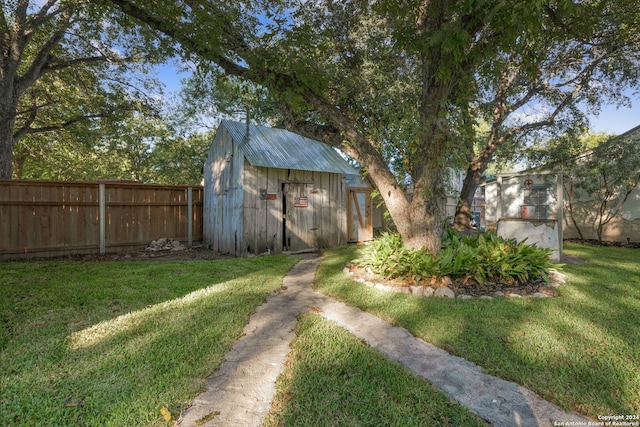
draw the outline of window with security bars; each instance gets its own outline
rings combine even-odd
[[[523,213],[525,207],[534,211],[529,213],[525,217],[537,219],[548,219],[548,202],[547,185],[533,185],[529,188],[525,187],[524,194],[524,200]]]

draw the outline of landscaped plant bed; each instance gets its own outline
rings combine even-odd
[[[557,288],[565,282],[565,275],[554,269],[550,270],[549,277],[549,282],[539,279],[525,283],[496,283],[486,282],[481,284],[471,280],[464,281],[458,280],[453,280],[447,276],[439,278],[434,276],[428,279],[423,279],[418,282],[409,278],[401,280],[387,279],[375,274],[370,269],[349,262],[342,272],[353,277],[357,282],[379,289],[418,296],[436,296],[462,299],[479,297],[483,298],[506,297],[515,298],[524,297],[545,298],[558,295]]]
[[[460,235],[451,228],[443,234],[441,251],[434,255],[422,248],[414,249],[405,247],[399,234],[385,233],[363,247],[362,255],[345,268],[345,272],[355,276],[358,281],[376,287],[419,296],[439,296],[453,298],[533,297],[544,298],[557,295],[556,289],[564,282],[564,276],[559,273],[550,259],[551,249],[526,244],[526,239],[519,242],[514,239],[505,239],[490,233],[477,233],[473,235]]]

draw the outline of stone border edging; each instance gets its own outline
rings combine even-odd
[[[451,288],[445,285],[434,288],[430,286],[413,286],[393,285],[381,283],[374,283],[360,277],[353,279],[357,282],[376,289],[391,292],[409,294],[418,297],[439,297],[463,299],[473,299],[477,298],[482,299],[507,298],[548,298],[557,295],[556,289],[566,282],[566,275],[555,269],[550,269],[549,274],[550,283],[540,286],[538,292],[523,295],[515,292],[511,292],[507,294],[500,291],[495,292],[493,296],[489,295],[484,295],[477,297],[467,294],[456,294]],[[343,269],[343,273],[348,276],[354,276],[354,272],[347,266]]]

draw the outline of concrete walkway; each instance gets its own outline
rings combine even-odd
[[[519,426],[587,425],[590,420],[578,414],[565,412],[558,406],[543,400],[531,391],[516,384],[483,373],[481,368],[413,336],[405,329],[394,326],[370,314],[344,304],[311,289],[315,271],[322,258],[307,257],[298,263],[283,280],[283,290],[272,296],[251,316],[242,336],[227,355],[219,370],[208,379],[205,391],[197,396],[179,421],[179,426],[260,426],[275,394],[275,381],[283,369],[299,314],[312,306],[323,316],[343,327],[392,360],[405,366],[426,379],[434,386],[493,425],[506,427]]]

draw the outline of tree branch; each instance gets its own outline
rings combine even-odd
[[[37,29],[57,16],[69,10],[70,5],[60,6],[50,14],[49,11],[59,0],[48,0],[40,9],[40,10],[33,15],[26,24],[29,29],[24,32],[25,39],[25,44],[28,44],[36,30]]]
[[[48,132],[62,130],[71,126],[77,123],[87,120],[97,118],[102,118],[107,116],[104,114],[93,114],[91,115],[78,116],[59,124],[55,124],[36,128],[32,128],[29,126],[33,123],[31,121],[28,125],[24,125],[14,133],[14,140],[18,141],[20,139],[27,135],[31,134],[35,134]]]
[[[158,18],[148,11],[140,7],[128,0],[109,0],[123,12],[178,42],[182,46],[192,53],[212,61],[222,68],[227,74],[243,77],[249,73],[249,69],[224,56],[210,47],[201,45],[188,36],[189,32],[182,28],[178,31],[179,24],[175,23],[171,26],[166,25],[164,20]],[[237,34],[236,38],[241,39]]]
[[[19,97],[36,81],[40,78],[51,57],[51,53],[56,46],[60,43],[69,27],[71,23],[71,18],[69,14],[65,14],[63,19],[58,23],[58,27],[40,49],[26,72],[18,79],[15,88],[15,96]]]

